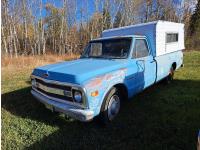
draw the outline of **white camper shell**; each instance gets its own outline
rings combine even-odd
[[[117,28],[107,30],[103,31],[102,36],[102,38],[106,38],[116,36],[138,35],[141,35],[146,36],[149,42],[151,48],[152,54],[154,57],[163,55],[169,53],[185,49],[184,42],[184,24],[171,22],[165,21],[156,21],[154,22],[146,23],[135,25],[128,26]]]

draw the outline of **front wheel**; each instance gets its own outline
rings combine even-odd
[[[119,90],[117,88],[113,87],[109,92],[105,98],[103,103],[102,105],[100,117],[101,121],[106,124],[107,123],[111,121],[118,115],[120,108],[120,104],[121,96]]]

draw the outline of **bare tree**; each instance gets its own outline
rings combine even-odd
[[[39,55],[49,53],[63,54],[67,53],[71,54],[80,52],[89,40],[100,36],[103,30],[111,28],[124,26],[142,22],[147,22],[157,20],[165,20],[179,22],[184,22],[186,31],[190,31],[189,26],[190,19],[197,1],[195,0],[173,1],[175,0],[96,0],[92,1],[84,0],[63,0],[58,2],[62,5],[57,7],[58,0],[48,0],[44,2],[43,0],[20,0],[22,1],[14,0],[2,0],[2,21],[1,32],[2,42],[1,40],[2,48],[2,53],[11,57],[21,55]],[[94,8],[92,13],[90,7],[94,7]]]

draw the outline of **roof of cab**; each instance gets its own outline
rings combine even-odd
[[[90,40],[93,41],[97,41],[101,40],[114,39],[128,38],[139,37],[146,37],[142,35],[127,35],[125,36],[116,36],[106,37],[102,37],[95,39]]]

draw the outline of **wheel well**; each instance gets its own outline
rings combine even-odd
[[[175,61],[172,65],[173,70],[176,70],[177,64],[176,66],[176,62]]]
[[[128,91],[125,85],[123,84],[117,84],[113,87],[115,87],[119,90],[122,95],[123,99],[124,97],[126,101],[128,98]]]

